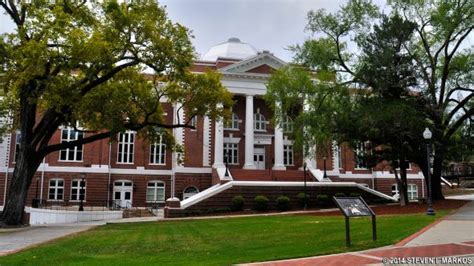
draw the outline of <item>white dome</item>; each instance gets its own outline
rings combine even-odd
[[[216,61],[217,58],[220,57],[242,60],[256,55],[259,53],[255,48],[250,45],[246,43],[242,43],[239,38],[230,38],[227,42],[211,47],[208,52],[204,54],[201,58],[201,60],[208,61]]]

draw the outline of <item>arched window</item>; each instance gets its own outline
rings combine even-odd
[[[294,127],[294,123],[290,116],[284,116],[281,123],[282,128],[284,132],[293,132]]]
[[[149,181],[147,185],[147,190],[146,201],[149,202],[164,202],[165,200],[165,186],[164,182],[160,181]]]
[[[231,119],[226,121],[225,125],[225,129],[239,129],[239,120],[238,116],[234,113],[232,113]]]
[[[183,200],[184,200],[198,193],[199,193],[199,191],[196,187],[192,186],[188,187],[186,187],[183,192]]]
[[[264,116],[257,110],[257,113],[254,114],[254,130],[257,131],[266,131],[266,120]]]

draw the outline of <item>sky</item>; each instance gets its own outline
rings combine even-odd
[[[249,43],[258,50],[268,50],[285,61],[291,61],[292,53],[286,49],[288,46],[304,42],[305,38],[310,37],[309,33],[304,31],[308,11],[323,8],[329,11],[336,11],[346,0],[161,0],[158,4],[165,5],[169,16],[173,21],[178,22],[191,30],[194,37],[193,42],[197,53],[204,54],[210,47],[226,41],[231,37],[237,37],[243,42]],[[13,26],[6,15],[0,14],[0,33],[12,30]]]

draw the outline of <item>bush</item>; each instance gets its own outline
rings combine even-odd
[[[290,201],[289,197],[285,196],[281,196],[276,199],[277,204],[277,209],[280,211],[286,211],[290,209]]]
[[[329,196],[324,194],[320,194],[316,196],[316,204],[320,207],[327,207],[329,205],[330,201]]]
[[[232,198],[232,202],[231,209],[233,211],[242,211],[245,203],[244,197],[240,195],[239,196],[235,196]]]
[[[262,195],[261,195],[254,197],[254,210],[259,211],[265,211],[268,209],[268,205],[269,199],[266,197]]]
[[[352,192],[354,193],[350,193],[349,196],[352,197],[360,197],[361,195],[362,194],[358,193]]]
[[[309,203],[309,195],[302,192],[297,195],[298,203],[301,208],[303,208],[305,204],[306,203]],[[305,198],[306,198],[306,202],[305,202]]]
[[[343,193],[339,192],[340,193],[335,193],[335,197],[343,197],[347,196]]]

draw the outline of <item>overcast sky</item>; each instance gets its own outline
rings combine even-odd
[[[192,30],[194,37],[193,42],[197,52],[202,55],[212,46],[224,42],[231,37],[237,37],[243,42],[251,44],[258,50],[269,50],[285,61],[291,61],[292,54],[285,49],[290,45],[301,43],[309,36],[304,30],[308,11],[323,8],[329,11],[335,11],[347,0],[160,0],[160,5],[166,5],[169,16],[172,20],[180,23]],[[11,31],[12,25],[7,15],[0,14],[0,32]],[[385,0],[375,0],[382,5]]]

